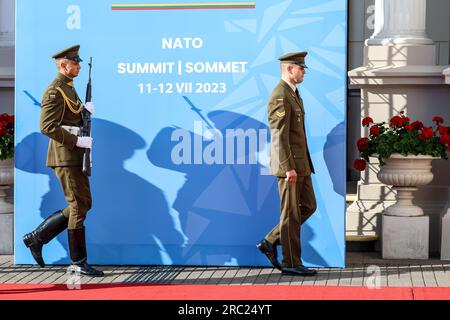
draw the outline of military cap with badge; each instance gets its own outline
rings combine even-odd
[[[284,55],[277,59],[282,63],[290,63],[298,65],[304,67],[302,68],[307,68],[306,64],[305,63],[305,58],[308,53],[305,51],[301,52],[291,53],[288,53]]]
[[[57,59],[66,59],[71,60],[77,62],[82,62],[83,60],[79,57],[79,53],[80,45],[75,45],[71,47],[63,50],[53,55],[52,58]]]

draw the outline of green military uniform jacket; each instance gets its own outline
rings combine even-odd
[[[314,169],[308,148],[305,130],[305,114],[302,100],[283,79],[274,89],[268,103],[268,117],[271,134],[270,167],[270,173],[275,176],[282,177],[286,177],[286,172],[294,169],[299,176],[306,176],[314,173]]]
[[[40,117],[40,129],[42,133],[50,138],[47,157],[46,165],[50,167],[67,166],[82,166],[82,149],[76,147],[77,136],[71,133],[62,127],[63,125],[72,126],[80,126],[82,122],[81,114],[82,104],[73,86],[73,81],[59,72],[53,81],[47,88],[42,97],[42,107]]]

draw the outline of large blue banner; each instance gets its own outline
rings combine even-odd
[[[105,0],[98,1],[78,0],[21,0],[16,2],[17,13],[16,68],[15,243],[15,262],[23,265],[35,262],[20,238],[52,213],[67,206],[59,183],[53,172],[45,166],[48,138],[39,132],[40,101],[44,90],[57,74],[52,54],[76,44],[81,44],[82,69],[74,84],[80,96],[84,96],[88,74],[87,60],[93,56],[92,76],[95,111],[93,118],[93,165],[91,181],[93,204],[86,221],[89,262],[93,264],[147,264],[267,266],[269,261],[254,247],[279,220],[279,199],[276,178],[268,174],[270,139],[267,117],[267,100],[280,78],[279,56],[287,52],[308,51],[306,80],[298,87],[305,106],[308,143],[316,171],[313,180],[319,210],[302,227],[302,258],[306,266],[343,267],[345,258],[345,192],[346,28],[347,0],[302,0],[235,2],[148,1],[138,4]],[[69,263],[67,237],[65,232],[44,247],[44,257],[47,263]]]

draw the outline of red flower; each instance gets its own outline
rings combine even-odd
[[[409,123],[410,122],[410,118],[408,117],[404,117],[403,120],[404,118],[404,122],[408,122]]]
[[[379,135],[380,131],[380,128],[377,126],[375,125],[371,127],[370,130],[370,134],[373,135]]]
[[[436,116],[434,117],[433,117],[432,121],[436,122],[437,124],[445,122],[444,121],[444,119],[440,116]]]
[[[368,146],[369,140],[368,138],[360,138],[357,142],[358,151],[363,152],[368,150]]]
[[[359,159],[355,160],[353,165],[356,170],[363,171],[366,169],[366,161],[362,159]]]
[[[399,127],[403,125],[404,123],[404,118],[403,118],[399,116],[395,116],[390,119],[390,126],[393,127]]]
[[[419,136],[421,140],[426,140],[434,136],[434,132],[432,128],[423,127],[421,131],[420,136]]]
[[[6,129],[4,127],[0,127],[0,137],[3,137],[6,133]]]
[[[408,132],[412,132],[412,131],[414,128],[412,124],[407,124],[406,126],[405,124],[405,128]]]
[[[370,117],[365,117],[362,121],[362,126],[367,126],[371,123],[373,123],[373,119]]]
[[[415,121],[412,123],[410,124],[415,128],[419,129],[419,130],[423,128],[424,125],[423,124],[421,121]]]
[[[447,133],[447,127],[446,127],[439,125],[438,124],[437,131],[442,135],[448,134]]]
[[[447,146],[447,151],[450,151],[450,136],[449,134],[445,134],[440,137],[440,143]]]
[[[402,111],[399,113],[403,115],[403,114],[406,112]]]

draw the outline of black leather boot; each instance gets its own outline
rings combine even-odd
[[[45,263],[42,257],[42,247],[55,237],[61,232],[67,228],[68,224],[68,220],[63,214],[61,210],[59,210],[48,217],[33,231],[23,236],[23,240],[25,244],[30,250],[34,259],[41,267],[45,267]]]
[[[276,245],[274,245],[270,243],[265,239],[261,241],[256,245],[259,250],[265,255],[271,263],[276,269],[280,270],[282,269],[277,258],[277,252]]]
[[[318,273],[316,272],[318,271],[311,269],[304,267],[306,266],[300,265],[299,266],[291,268],[287,267],[283,267],[282,272],[283,275],[306,276],[314,276]]]
[[[71,265],[79,268],[80,273],[84,275],[92,276],[96,277],[100,277],[105,276],[103,272],[92,267],[87,263],[87,257],[85,235],[85,229],[84,227],[80,229],[69,229],[68,232],[69,247],[70,251]]]

